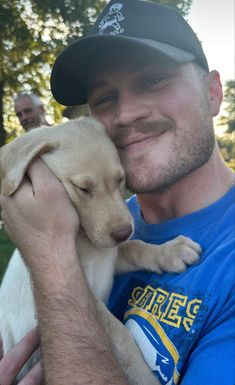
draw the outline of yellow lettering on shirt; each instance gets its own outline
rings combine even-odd
[[[138,287],[134,289],[128,302],[129,305],[134,308],[142,309],[155,317],[155,318],[163,323],[170,325],[176,328],[184,327],[186,331],[189,331],[192,326],[199,309],[202,301],[196,298],[189,300],[188,296],[173,292],[169,292],[160,288],[155,289],[149,285],[144,288]]]

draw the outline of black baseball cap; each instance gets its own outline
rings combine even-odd
[[[155,3],[142,0],[113,0],[107,4],[88,35],[75,41],[63,50],[57,58],[54,64],[51,75],[51,90],[54,97],[60,104],[67,106],[73,106],[87,103],[87,84],[91,66],[95,63],[99,63],[103,55],[110,52],[110,55],[117,50],[121,53],[123,47],[130,47],[143,54],[151,53],[158,56],[177,63],[182,63],[194,62],[209,72],[208,64],[200,42],[192,29],[183,17],[180,12],[173,8]]]

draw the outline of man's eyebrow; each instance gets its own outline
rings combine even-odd
[[[91,79],[88,84],[87,89],[87,95],[91,94],[93,92],[102,88],[106,86],[108,86],[108,82],[106,80],[102,79]],[[141,69],[143,69],[143,66],[141,66],[137,63],[133,63],[128,70],[130,73],[137,72]]]
[[[103,88],[103,87],[107,86],[107,82],[104,80],[95,80],[90,82],[89,83],[87,89],[87,93],[88,95],[99,89]]]
[[[17,114],[22,114],[22,112],[27,112],[32,110],[32,108],[30,107],[26,107],[26,108],[19,110],[21,111],[16,112],[17,117],[19,115]]]

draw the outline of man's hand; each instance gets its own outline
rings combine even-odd
[[[76,238],[79,228],[79,217],[62,185],[39,159],[31,165],[28,171],[28,179],[25,178],[19,189],[10,197],[0,196],[0,203],[3,209],[4,221],[8,231],[30,269],[43,349],[43,369],[46,382],[51,385],[60,385],[76,383],[94,383],[99,384],[110,383],[120,385],[128,384],[113,353],[111,344],[107,335],[102,321],[97,313],[97,308],[81,267],[76,246]],[[28,344],[20,345],[16,347],[0,361],[0,385],[10,385],[16,374],[33,350]],[[32,381],[22,380],[20,385],[39,385],[42,378],[39,366],[35,366],[29,375],[34,376]]]
[[[0,339],[0,385],[12,385],[18,373],[31,355],[39,346],[40,341],[39,336],[37,329],[33,329],[9,352],[3,357],[2,344]],[[21,380],[18,385],[30,384],[33,385],[43,385],[43,375],[41,366],[40,362],[34,366],[24,379]]]
[[[76,235],[79,228],[79,219],[76,211],[71,203],[65,190],[61,183],[40,159],[36,159],[29,168],[27,174],[18,190],[10,197],[0,196],[0,204],[2,207],[4,223],[7,231],[14,242],[21,252],[26,262],[32,270],[46,266],[42,264],[47,256],[49,249],[51,255],[59,249],[61,243],[70,245],[75,243]],[[47,260],[48,264],[56,262]]]

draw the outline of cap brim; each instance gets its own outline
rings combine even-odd
[[[111,50],[119,49],[130,46],[147,52],[158,55],[179,63],[185,63],[193,61],[195,57],[193,54],[167,44],[147,39],[140,39],[128,37],[121,35],[100,35],[96,36],[89,36],[76,41],[66,48],[57,58],[54,64],[51,75],[51,90],[54,97],[60,104],[67,106],[73,106],[87,103],[87,82],[91,67],[105,54]]]

